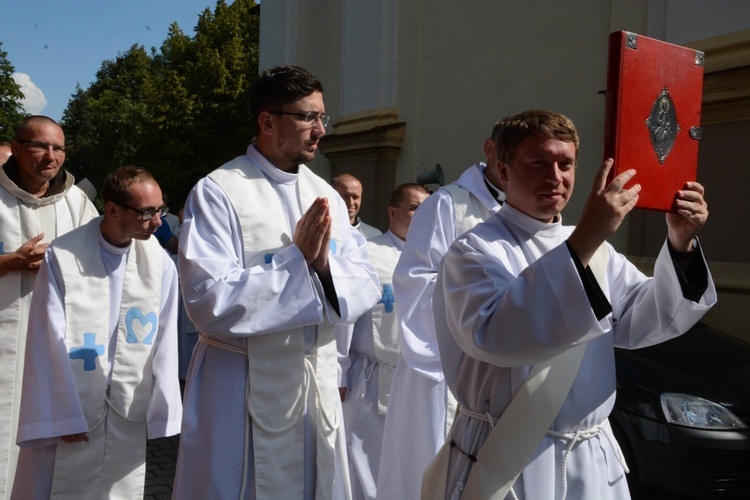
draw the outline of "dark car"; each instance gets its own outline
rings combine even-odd
[[[616,402],[610,421],[631,470],[629,481],[633,498],[665,498],[682,497],[707,498],[750,498],[750,345],[699,322],[685,335],[659,345],[632,351],[616,349],[616,360],[618,390]]]

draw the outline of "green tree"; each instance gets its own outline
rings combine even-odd
[[[21,105],[21,101],[24,97],[19,85],[15,81],[12,76],[15,70],[13,66],[7,58],[8,54],[2,48],[3,43],[0,41],[0,141],[9,141],[13,138],[16,126],[25,116]]]
[[[252,137],[252,127],[249,115],[249,89],[258,73],[258,46],[259,30],[258,7],[253,0],[237,0],[231,5],[219,0],[213,12],[208,8],[200,14],[192,37],[185,35],[177,23],[173,24],[159,51],[152,47],[150,55],[137,44],[114,60],[104,62],[94,83],[87,90],[77,89],[65,112],[63,120],[71,152],[68,160],[74,170],[84,172],[98,187],[109,171],[117,165],[134,164],[148,168],[170,196],[170,204],[177,210],[197,180],[227,160],[242,153]]]
[[[77,89],[63,115],[63,125],[66,132],[66,143],[71,147],[66,167],[78,178],[87,177],[96,186],[101,186],[107,173],[118,166],[134,162],[138,155],[139,145],[149,131],[151,116],[145,102],[145,86],[151,74],[152,59],[140,45],[134,45],[126,52],[120,54],[114,61],[105,61],[96,75],[96,79],[88,90]]]

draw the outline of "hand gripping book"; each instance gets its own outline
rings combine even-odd
[[[642,186],[636,208],[667,212],[673,211],[676,192],[684,187],[685,182],[696,180],[699,141],[701,137],[700,117],[702,94],[704,53],[695,50],[624,31],[610,33],[606,101],[604,158],[614,158],[614,164],[608,180],[632,167],[638,172],[625,188],[637,183]]]

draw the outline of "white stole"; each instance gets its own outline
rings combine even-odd
[[[374,353],[379,365],[378,372],[378,413],[383,416],[387,410],[388,398],[394,371],[400,355],[400,348],[398,330],[398,321],[395,309],[395,298],[393,292],[393,273],[402,251],[397,247],[385,244],[381,244],[382,238],[390,238],[386,235],[367,241],[369,261],[376,269],[382,288],[381,300],[371,309]]]
[[[110,345],[109,315],[101,312],[110,310],[109,280],[103,264],[99,242],[101,217],[54,241],[52,248],[59,265],[65,293],[66,341],[70,364],[85,417],[89,426],[89,443],[58,443],[52,491],[53,498],[134,498],[142,495],[145,478],[145,463],[147,432],[146,417],[151,394],[153,348],[160,310],[163,251],[154,237],[144,241],[134,240],[127,256],[115,345],[111,382],[105,362]]]
[[[274,498],[282,490],[295,498],[302,498],[304,493],[304,417],[308,394],[313,390],[317,407],[308,410],[308,415],[316,421],[316,498],[332,498],[333,492],[336,435],[339,430],[337,375],[337,355],[332,326],[325,318],[323,324],[317,326],[317,347],[313,353],[305,355],[304,328],[247,337],[248,372],[246,405],[253,424],[252,433],[255,473],[255,493],[258,498]],[[244,266],[268,265],[275,253],[292,243],[293,235],[285,232],[288,225],[280,198],[263,173],[247,156],[240,156],[208,175],[225,193],[237,214],[242,232]],[[303,212],[320,196],[327,196],[330,186],[304,166],[300,165],[296,188]],[[330,250],[337,254],[342,236],[338,230],[340,225],[333,219]]]

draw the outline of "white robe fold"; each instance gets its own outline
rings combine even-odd
[[[343,236],[335,254],[328,255],[341,315],[328,303],[316,274],[307,265],[301,251],[290,241],[279,241],[280,247],[266,261],[245,267],[242,230],[236,212],[224,191],[211,179],[205,178],[196,185],[187,202],[180,240],[180,271],[185,305],[191,320],[202,334],[247,349],[247,337],[269,334],[288,335],[290,330],[302,329],[307,353],[312,354],[320,347],[328,349],[328,344],[318,346],[318,327],[326,321],[334,324],[354,321],[380,299],[375,270],[367,263],[364,238],[349,225],[345,205],[336,192],[328,186],[319,196],[327,197],[335,223],[340,225],[335,232]],[[252,430],[247,428],[246,389],[248,357],[219,347],[199,341],[192,356],[185,391],[185,410],[174,490],[176,499],[239,498],[242,490],[245,498],[255,498],[255,465]],[[260,168],[281,201],[287,223],[279,229],[279,234],[293,235],[297,221],[309,207],[301,205],[297,188],[298,175],[278,171],[250,145],[246,155]],[[288,484],[290,491],[303,491],[304,498],[312,498],[316,490],[315,428],[305,405],[304,460],[304,485]],[[334,356],[330,368],[333,378],[336,369]],[[344,446],[338,461],[345,460]],[[288,454],[294,450],[278,450]]]
[[[12,489],[19,449],[15,443],[22,386],[23,364],[25,350],[28,313],[36,274],[31,272],[13,272],[0,277],[0,498],[8,498]],[[93,205],[82,190],[75,186],[73,176],[66,172],[65,187],[61,193],[47,197],[39,198],[20,189],[7,175],[4,169],[0,166],[0,254],[13,252],[26,242],[43,232],[46,243],[94,218],[98,215]]]
[[[603,424],[612,410],[615,398],[614,346],[629,348],[645,347],[682,334],[716,302],[716,292],[709,274],[708,288],[698,304],[684,298],[666,242],[656,262],[654,278],[647,278],[608,244],[607,280],[599,285],[612,306],[612,313],[600,320],[595,317],[574,262],[565,243],[574,227],[539,222],[507,205],[493,217],[456,240],[445,257],[435,291],[434,310],[443,369],[447,383],[461,405],[480,414],[501,415],[535,363],[552,358],[572,346],[586,341],[588,345],[582,364],[568,397],[549,430],[559,432],[574,432]],[[562,474],[566,441],[545,436],[513,488],[520,499],[560,498],[565,480],[569,499],[629,498],[623,467],[618,458],[619,449],[606,426],[595,436],[577,443],[567,457],[565,478]],[[459,412],[450,435],[456,446],[451,452],[446,499],[460,492],[472,465],[461,451],[475,455],[488,435],[490,425]]]
[[[440,189],[425,200],[416,211],[408,232],[405,246],[394,274],[394,292],[398,299],[396,308],[400,323],[401,355],[394,375],[385,427],[381,462],[378,480],[378,498],[416,499],[420,497],[422,472],[442,445],[448,433],[455,408],[454,401],[447,388],[442,372],[432,313],[432,297],[439,264],[449,246],[462,231],[466,220],[456,218],[461,214],[476,221],[483,220],[501,207],[488,188],[484,174],[485,163],[478,163],[468,168],[453,185],[466,191],[467,205],[456,206],[456,201],[447,189]]]
[[[364,239],[369,239],[377,236],[383,234],[380,230],[370,225],[365,223],[357,216],[357,222],[352,226],[366,238]]]
[[[358,319],[354,326],[348,358],[352,360],[348,373],[348,389],[343,406],[353,498],[375,498],[388,396],[390,390],[393,371],[399,355],[398,323],[395,311],[392,284],[393,270],[405,242],[389,231],[384,234],[371,238],[367,244],[369,261],[376,267],[383,292],[381,300],[374,308]]]
[[[88,432],[103,438],[107,431],[102,428],[95,431],[87,420],[76,383],[71,367],[71,359],[66,344],[66,300],[60,264],[50,248],[40,269],[31,306],[18,439],[21,450],[12,498],[51,498],[56,455],[60,445],[75,454],[75,447],[94,446],[94,441],[70,444],[59,441],[60,436]],[[140,431],[142,440],[174,435],[180,431],[182,409],[178,372],[177,343],[177,319],[178,291],[176,270],[170,257],[154,242],[153,249],[162,261],[161,288],[156,332],[152,341],[151,367],[143,372],[149,373],[150,395],[145,413],[146,423],[138,423],[130,432]],[[118,339],[116,334],[120,320],[122,290],[127,260],[132,247],[120,248],[108,244],[97,231],[98,239],[89,243],[98,246],[109,284],[109,304],[105,306],[91,299],[96,314],[109,314],[109,344],[105,355],[98,358],[104,376],[112,377]],[[72,474],[65,479],[76,485],[80,478]],[[95,485],[89,492],[94,499],[99,496]],[[83,493],[76,493],[73,497],[84,498]],[[144,466],[146,457],[144,452],[141,459]],[[101,401],[103,396],[89,399]],[[83,234],[84,226],[76,232]],[[111,498],[118,497],[110,491]],[[108,308],[103,311],[95,306]],[[130,439],[138,439],[136,433]]]

